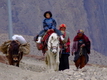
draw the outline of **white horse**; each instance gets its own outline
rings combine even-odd
[[[46,59],[45,60],[48,67],[48,69],[55,70],[53,71],[58,71],[59,69],[59,50],[60,52],[59,43],[59,38],[57,34],[56,33],[52,33],[49,38],[47,44],[48,51],[47,49],[46,54]]]

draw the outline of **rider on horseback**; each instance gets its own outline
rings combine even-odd
[[[43,36],[47,31],[53,30],[59,35],[57,36],[61,36],[60,37],[63,42],[64,39],[61,32],[59,31],[61,30],[56,29],[56,22],[52,17],[52,13],[50,11],[46,11],[44,14],[45,20],[44,18],[43,25],[44,30],[41,31],[38,36],[38,41],[35,42],[40,43],[41,43],[41,40]]]

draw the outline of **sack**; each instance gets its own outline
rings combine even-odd
[[[21,44],[26,44],[27,42],[23,36],[19,35],[15,35],[11,38],[14,40],[18,40]]]
[[[30,44],[26,43],[27,44],[21,44],[19,49],[21,53],[22,51],[24,55],[28,55],[30,52]]]
[[[11,40],[10,40],[5,42],[0,46],[0,50],[3,54],[7,54],[7,51],[9,44],[10,46]]]
[[[37,48],[38,50],[42,50],[44,47],[42,43],[36,43]]]

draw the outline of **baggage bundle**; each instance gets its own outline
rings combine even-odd
[[[15,35],[12,37],[13,40],[17,40],[18,41],[22,44],[26,44],[27,42],[23,36],[19,35]]]
[[[24,55],[26,55],[30,53],[30,44],[28,43],[27,42],[23,36],[19,35],[14,35],[12,38],[13,40],[17,40],[20,44],[19,50],[21,53],[22,51]],[[7,54],[8,48],[12,40],[8,40],[10,41],[6,41],[0,46],[0,50],[3,54]]]

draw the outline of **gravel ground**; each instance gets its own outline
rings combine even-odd
[[[48,70],[44,62],[45,61],[34,59],[36,58],[28,57],[24,57],[21,62],[20,65],[20,67],[11,66],[6,64],[0,63],[0,80],[106,80],[107,78],[107,69],[106,67],[102,67],[95,65],[90,65],[92,66],[87,65],[81,70],[75,71],[75,67],[74,65],[70,65],[70,69],[69,69],[62,71],[57,71],[57,72],[50,70]]]

